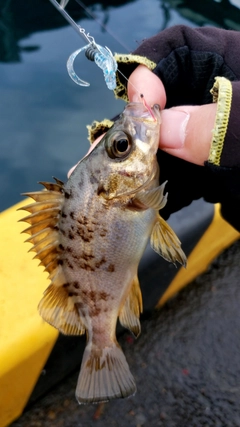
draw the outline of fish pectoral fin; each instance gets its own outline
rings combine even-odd
[[[170,262],[174,263],[176,266],[176,260],[185,267],[187,263],[187,259],[181,247],[181,243],[175,233],[172,229],[162,217],[159,214],[157,220],[155,223],[151,234],[150,241],[152,247],[154,251],[155,251],[165,259]]]
[[[58,286],[51,284],[46,290],[43,297],[40,302],[38,307],[40,314],[44,320],[56,328],[64,334],[69,335],[81,335],[85,333],[85,328],[78,311],[73,301],[72,297],[69,297],[67,292],[63,285],[62,286]]]
[[[130,290],[124,303],[119,313],[119,320],[122,326],[130,330],[136,338],[140,335],[141,329],[139,318],[143,310],[142,297],[141,291],[137,275],[135,277],[131,285]]]
[[[92,345],[87,345],[84,352],[76,390],[76,398],[79,404],[96,403],[105,402],[115,398],[124,398],[134,394],[136,391],[136,387],[134,379],[131,373],[125,357],[118,343],[116,342],[102,349],[96,349],[96,347]]]
[[[133,198],[133,203],[137,204],[142,205],[142,207],[146,209],[151,208],[156,210],[160,210],[165,206],[167,202],[167,198],[168,194],[163,195],[164,191],[167,181],[165,181],[162,185],[157,187],[150,190],[146,190],[138,193],[134,199]]]

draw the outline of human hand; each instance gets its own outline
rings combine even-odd
[[[150,106],[154,104],[159,104],[162,110],[162,122],[160,132],[159,148],[164,151],[170,154],[192,163],[199,165],[203,165],[208,158],[209,154],[217,107],[217,103],[208,104],[200,106],[179,106],[163,110],[166,104],[166,95],[164,87],[160,79],[145,66],[139,65],[129,77],[128,88],[128,94],[130,102],[138,102],[142,99],[138,96],[142,93],[146,101]]]
[[[162,110],[161,116],[162,120],[160,131],[160,135],[159,148],[164,151],[174,156],[198,165],[203,165],[208,158],[212,136],[212,131],[214,124],[216,112],[216,104],[209,104],[201,106],[185,106],[173,107],[169,109],[164,109],[166,102],[166,95],[164,87],[160,79],[145,66],[139,65],[129,77],[128,88],[128,94],[130,102],[141,102],[140,94],[143,94],[145,99],[149,105],[159,104]],[[94,141],[86,155],[91,152],[104,135],[104,133]],[[76,166],[76,164],[68,173],[68,179]]]

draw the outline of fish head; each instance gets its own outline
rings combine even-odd
[[[160,108],[157,104],[151,108],[146,106],[142,103],[135,103],[133,102],[128,104],[122,113],[102,139],[96,146],[85,161],[91,162],[93,167],[95,163],[95,170],[98,170],[99,188],[99,192],[107,199],[133,194],[146,187],[150,182],[158,180],[158,165],[156,155],[159,143],[160,121]],[[91,172],[94,173],[94,167]]]

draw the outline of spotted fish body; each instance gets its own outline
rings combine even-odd
[[[83,358],[76,391],[76,396],[79,403],[98,402],[131,395],[136,391],[135,382],[115,335],[117,319],[137,337],[140,332],[139,316],[142,310],[142,299],[137,274],[138,265],[150,236],[153,249],[169,261],[185,264],[186,260],[178,239],[170,227],[160,216],[158,212],[166,203],[167,196],[163,195],[164,185],[159,186],[159,171],[156,155],[158,147],[160,123],[159,107],[155,105],[151,111],[141,103],[129,103],[119,118],[98,144],[76,167],[66,184],[58,180],[54,183],[42,183],[47,190],[34,193],[26,193],[37,202],[23,208],[31,214],[22,220],[29,222],[30,226],[26,231],[32,236],[27,240],[34,245],[32,249],[48,271],[51,282],[39,304],[39,311],[44,319],[63,333],[75,335],[87,333],[87,343]]]

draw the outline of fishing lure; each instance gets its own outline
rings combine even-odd
[[[75,60],[78,55],[83,51],[85,51],[85,55],[89,60],[94,61],[97,66],[102,69],[105,81],[107,86],[110,90],[114,90],[116,87],[116,72],[118,67],[115,59],[110,49],[97,44],[96,43],[93,37],[86,33],[85,29],[78,25],[71,17],[66,11],[65,8],[69,0],[61,0],[59,4],[56,0],[50,0],[50,1],[79,34],[89,43],[71,54],[67,62],[67,67],[68,73],[72,80],[77,84],[86,87],[90,85],[89,83],[81,79],[76,73],[73,66]]]
[[[105,81],[108,89],[113,90],[116,88],[116,79],[117,63],[110,50],[108,47],[103,47],[95,43],[95,41],[77,50],[71,54],[67,62],[67,67],[68,73],[72,80],[77,84],[83,86],[89,86],[89,83],[79,78],[79,77],[74,70],[73,65],[75,59],[77,55],[85,49],[85,55],[89,60],[94,61],[97,66],[102,69],[104,76]]]

